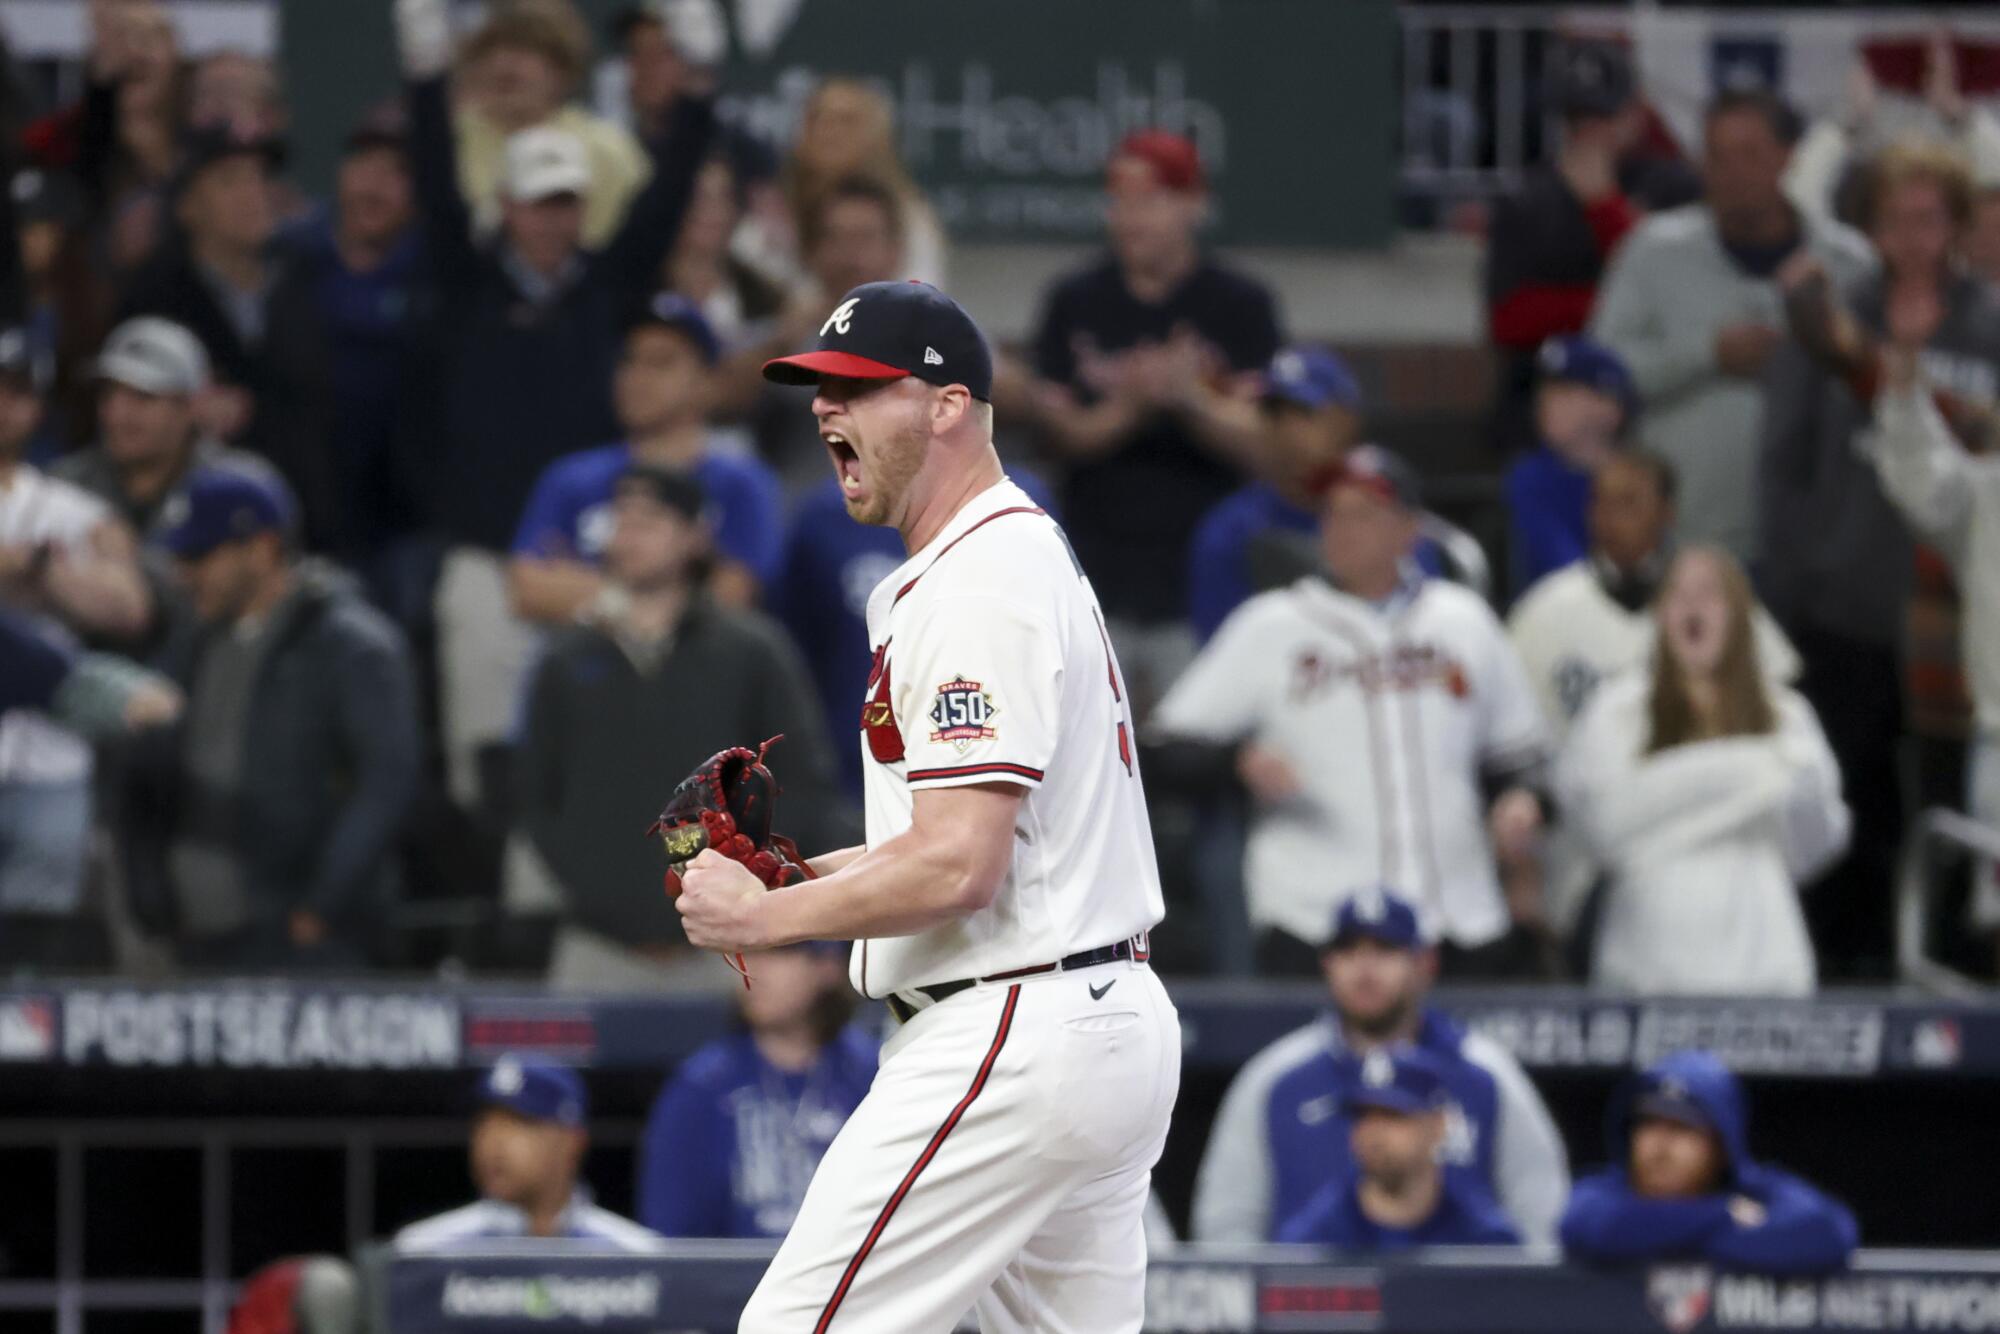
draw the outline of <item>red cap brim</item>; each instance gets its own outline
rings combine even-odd
[[[840,351],[815,351],[766,361],[763,367],[763,378],[774,383],[797,386],[817,385],[823,377],[888,380],[909,377],[909,371],[867,358]]]

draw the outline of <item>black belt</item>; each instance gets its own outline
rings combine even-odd
[[[1012,970],[978,978],[959,979],[909,989],[928,997],[935,1005],[980,983],[1001,982],[1060,971],[1067,971],[1135,958],[1134,941],[1126,938],[1113,944],[1072,954],[1052,963]],[[895,993],[884,999],[898,1023],[906,1023],[920,1011]],[[1142,961],[1150,955],[1142,945],[1144,952],[1136,956]]]

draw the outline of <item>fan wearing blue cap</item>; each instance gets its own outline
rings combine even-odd
[[[1441,1079],[1450,1131],[1439,1153],[1444,1170],[1497,1200],[1517,1232],[1533,1242],[1552,1240],[1568,1190],[1568,1168],[1562,1138],[1529,1078],[1512,1055],[1484,1036],[1467,1033],[1426,999],[1437,975],[1437,953],[1413,903],[1387,886],[1367,884],[1342,897],[1319,961],[1331,1007],[1321,1018],[1268,1046],[1240,1070],[1222,1102],[1199,1170],[1193,1202],[1193,1238],[1204,1243],[1261,1243],[1275,1239],[1278,1228],[1331,1185],[1350,1176],[1356,1166],[1340,1101],[1355,1063],[1391,1047],[1421,1051]]]
[[[1339,1108],[1348,1121],[1353,1167],[1342,1179],[1327,1185],[1297,1214],[1279,1226],[1276,1240],[1282,1243],[1317,1244],[1354,1252],[1383,1253],[1437,1245],[1518,1245],[1520,1237],[1479,1183],[1447,1172],[1439,1159],[1447,1133],[1445,1080],[1431,1057],[1411,1047],[1384,1047],[1350,1063],[1339,1097]]]
[[[776,474],[758,459],[729,451],[707,421],[721,347],[701,308],[675,293],[660,293],[642,307],[627,332],[613,381],[613,400],[625,440],[561,457],[541,472],[521,516],[507,569],[514,612],[524,619],[551,626],[570,625],[603,595],[606,585],[600,567],[612,525],[612,500],[616,479],[635,463],[685,474],[698,482],[711,510],[717,559],[708,579],[709,594],[727,606],[753,606],[777,574],[782,542],[782,496]]]
[[[1584,558],[1591,548],[1588,518],[1592,478],[1621,446],[1639,405],[1635,383],[1623,360],[1607,346],[1587,336],[1574,334],[1549,338],[1538,353],[1534,414],[1537,444],[1509,467],[1505,484],[1510,513],[1510,547],[1513,588],[1517,593],[1547,574]]]
[[[846,982],[848,948],[843,942],[811,942],[748,957],[756,985],[737,994],[739,1031],[708,1044],[684,1061],[655,1101],[640,1147],[637,1216],[650,1228],[669,1237],[783,1238],[828,1145],[869,1090],[877,1068],[878,1038],[851,1021],[856,997]]]
[[[1364,403],[1359,384],[1348,364],[1329,348],[1298,344],[1279,351],[1264,374],[1260,420],[1264,476],[1237,489],[1206,511],[1195,529],[1189,551],[1189,618],[1199,639],[1205,642],[1237,606],[1257,592],[1308,572],[1317,565],[1318,504],[1310,480],[1341,461],[1362,436]]]
[[[1735,1075],[1712,1052],[1689,1050],[1671,1054],[1626,1081],[1614,1095],[1606,1119],[1606,1142],[1612,1164],[1579,1180],[1562,1221],[1561,1240],[1571,1257],[1603,1263],[1634,1263],[1676,1259],[1707,1261],[1726,1268],[1784,1275],[1844,1269],[1859,1241],[1855,1218],[1846,1207],[1797,1176],[1751,1158],[1746,1097]]]
[[[578,1177],[588,1145],[588,1095],[581,1077],[569,1067],[536,1055],[509,1053],[497,1061],[479,1080],[469,1151],[470,1171],[481,1198],[474,1203],[406,1226],[394,1237],[397,1250],[408,1252],[463,1251],[504,1240],[543,1239],[622,1253],[641,1253],[657,1248],[657,1235],[594,1204]]]
[[[404,639],[342,570],[294,553],[296,507],[282,483],[266,471],[198,468],[162,507],[158,545],[171,556],[202,626],[172,664],[187,686],[188,707],[181,742],[133,759],[129,802],[164,851],[161,865],[143,864],[144,899],[163,909],[169,901],[183,963],[216,968],[270,969],[359,966],[387,880],[391,852],[415,792],[420,764],[414,671]]]

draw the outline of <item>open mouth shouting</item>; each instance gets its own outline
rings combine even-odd
[[[863,491],[862,463],[857,450],[841,430],[824,430],[821,434],[841,484],[843,494],[850,498],[858,497]]]

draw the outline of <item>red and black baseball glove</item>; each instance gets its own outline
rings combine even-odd
[[[771,830],[773,809],[780,788],[764,760],[769,748],[784,738],[780,734],[762,743],[755,751],[736,746],[711,756],[678,784],[648,834],[659,834],[671,864],[665,875],[665,889],[671,899],[681,892],[680,868],[706,848],[739,862],[771,889],[814,877],[793,841]],[[741,955],[732,962],[749,982]]]
[[[781,789],[764,761],[769,748],[784,738],[780,734],[762,743],[755,751],[737,746],[712,755],[675,787],[666,806],[648,833],[659,834],[671,863],[666,886],[670,897],[679,895],[679,867],[707,848],[742,864],[769,887],[780,887],[813,877],[791,838],[771,832],[774,802]]]

